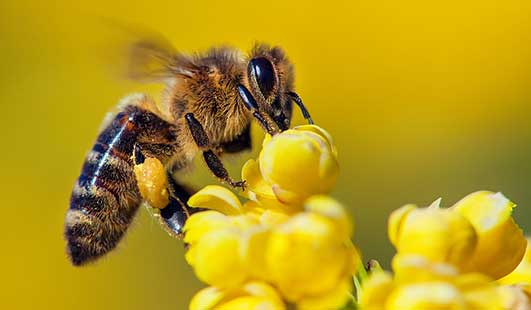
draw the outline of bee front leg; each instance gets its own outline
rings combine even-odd
[[[185,117],[188,127],[195,142],[198,147],[203,150],[203,156],[207,165],[214,175],[222,181],[234,187],[239,187],[243,189],[245,188],[245,181],[234,181],[229,175],[226,169],[218,156],[215,152],[215,148],[211,145],[208,137],[203,127],[197,119],[196,119],[192,113],[187,113]]]
[[[253,116],[267,133],[271,135],[275,135],[278,131],[272,127],[259,111],[259,107],[256,101],[248,89],[244,85],[238,84],[238,90],[239,94],[245,105],[247,109],[251,112]]]

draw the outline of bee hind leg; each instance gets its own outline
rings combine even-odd
[[[167,184],[166,188],[168,195],[167,200],[167,204],[161,206],[151,201],[147,197],[143,197],[150,207],[161,210],[156,215],[163,229],[171,235],[178,238],[182,238],[184,224],[190,215],[201,210],[190,208],[187,203],[193,191],[180,184],[174,179],[172,169],[160,167],[166,171],[162,173],[155,173],[150,177],[158,179],[149,181],[160,184],[161,182],[160,178],[165,178],[163,182]],[[134,148],[134,155],[133,157],[135,165],[140,165],[145,162],[147,158],[154,158],[161,162],[168,162],[164,160],[173,154],[171,145],[161,144],[137,143]],[[147,195],[150,196],[149,192]]]
[[[158,143],[137,143],[134,145],[133,158],[135,165],[142,164],[145,160],[146,157],[156,158],[163,163],[167,163],[173,155],[175,151],[176,146],[174,144]]]
[[[186,221],[192,214],[203,210],[198,208],[190,208],[187,203],[193,191],[190,189],[178,183],[173,177],[171,172],[167,170],[166,176],[168,183],[168,189],[170,193],[169,203],[168,206],[160,210],[160,219],[165,229],[172,235],[177,237],[181,237],[183,233],[183,228]]]
[[[214,151],[211,145],[208,137],[203,127],[200,123],[194,116],[192,113],[187,113],[185,117],[188,127],[195,142],[199,148],[203,150],[203,156],[207,165],[214,175],[223,182],[227,183],[233,187],[239,187],[243,189],[245,188],[245,181],[234,181],[229,175],[226,169],[218,156]]]

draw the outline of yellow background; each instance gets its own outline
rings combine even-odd
[[[256,39],[283,46],[297,67],[297,89],[318,123],[333,134],[340,151],[341,175],[334,195],[348,206],[356,220],[356,239],[366,258],[377,258],[387,264],[393,251],[386,239],[386,218],[390,210],[409,202],[427,205],[440,196],[447,207],[466,194],[479,189],[500,190],[518,204],[516,219],[531,234],[531,2],[522,0],[490,1],[265,1],[261,2],[239,1],[32,1],[4,0],[0,2],[0,124],[1,146],[0,309],[184,309],[193,293],[202,287],[183,260],[183,244],[167,236],[143,209],[120,248],[93,266],[77,269],[70,266],[64,253],[63,222],[71,189],[84,159],[96,136],[101,118],[121,97],[136,90],[157,94],[161,87],[121,81],[109,73],[102,58],[115,52],[107,21],[146,26],[167,36],[179,50],[191,53],[222,43],[248,50]],[[197,185],[217,182],[200,166],[191,180]],[[252,155],[230,160],[232,175],[237,175],[241,163]]]

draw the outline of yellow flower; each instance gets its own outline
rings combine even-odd
[[[507,303],[505,296],[490,278],[477,273],[460,274],[454,267],[445,263],[433,263],[421,256],[404,255],[396,257],[393,261],[394,277],[389,273],[382,271],[373,272],[363,284],[360,301],[360,309],[367,310],[386,309],[384,310],[447,309],[491,309],[502,310]]]
[[[328,193],[334,187],[339,170],[337,159],[337,153],[330,136],[326,131],[314,125],[306,125],[285,131],[271,138],[265,138],[260,156],[258,162],[251,160],[246,163],[242,170],[242,178],[246,180],[248,185],[247,195],[252,200],[276,200],[284,204],[299,204],[311,195]]]
[[[393,276],[388,272],[381,270],[377,271],[373,272],[370,275],[363,283],[361,294],[360,295],[358,291],[359,297],[358,302],[360,309],[367,310],[381,310],[385,309],[385,305],[389,296],[394,289],[394,285]]]
[[[284,310],[286,307],[281,298],[274,288],[265,283],[259,282],[252,282],[244,284],[241,288],[231,289],[221,289],[214,287],[209,287],[200,291],[192,298],[189,309],[192,310]]]
[[[296,304],[296,310],[314,310],[335,309],[339,309],[346,304],[351,297],[353,286],[352,279],[349,277],[345,277],[342,281],[337,284],[334,288],[329,291],[319,295],[315,296],[305,296],[298,300]]]
[[[502,194],[485,191],[478,191],[467,196],[457,203],[451,208],[466,217],[473,224],[478,236],[478,243],[474,255],[468,258],[469,262],[465,269],[469,271],[477,271],[488,275],[496,279],[500,278],[510,273],[521,261],[525,251],[527,243],[522,231],[515,222],[511,215],[515,205]]]
[[[415,310],[438,309],[465,309],[465,302],[463,297],[458,289],[450,283],[440,282],[427,282],[425,283],[415,283],[398,287],[391,295],[386,303],[386,309],[402,309]]]
[[[505,284],[519,284],[526,285],[530,288],[529,292],[531,295],[531,238],[527,238],[527,249],[524,257],[521,261],[519,265],[510,273],[504,277],[499,280],[500,283]]]
[[[338,230],[337,235],[344,240],[350,238],[353,233],[353,224],[350,215],[347,213],[345,208],[337,201],[328,196],[320,195],[310,197],[304,204],[304,209],[308,212],[312,212],[316,214],[319,214],[332,221],[337,225],[336,227]]]
[[[213,231],[217,230],[228,229],[233,227],[233,223],[231,223],[230,218],[216,211],[205,211],[193,214],[187,221],[184,227],[185,234],[184,239],[185,243],[192,247],[198,243],[203,236]]]
[[[210,210],[193,214],[184,226],[185,240],[189,245],[186,258],[200,280],[213,286],[198,293],[190,304],[190,309],[284,309],[283,299],[300,310],[338,309],[351,300],[353,287],[352,275],[359,267],[360,258],[350,239],[353,231],[353,225],[344,207],[334,199],[323,195],[332,189],[338,174],[337,153],[329,134],[318,126],[309,125],[295,128],[265,139],[258,161],[249,160],[242,169],[242,177],[247,183],[247,190],[241,194],[250,199],[242,205],[235,195],[225,188],[218,186],[207,186],[191,197],[188,202],[190,206]],[[269,294],[251,292],[249,288],[258,286],[263,290],[270,285],[277,290],[265,289]],[[249,281],[259,281],[250,286]]]
[[[220,287],[231,287],[241,284],[248,276],[246,269],[242,268],[243,260],[240,256],[240,235],[231,229],[217,230],[202,237],[200,241],[195,247],[193,251],[195,256],[193,260],[196,274],[199,279],[206,283]]]
[[[531,309],[528,291],[531,286],[501,286],[494,280],[514,269],[521,259],[526,243],[521,231],[515,223],[511,216],[514,205],[500,193],[476,192],[466,197],[449,209],[440,209],[438,200],[430,207],[420,209],[413,205],[407,205],[393,212],[389,219],[388,231],[390,240],[398,251],[392,262],[394,275],[381,271],[372,272],[363,285],[359,302],[361,309],[495,309]],[[513,284],[525,278],[528,284],[531,280],[528,272],[529,262],[524,259],[513,273],[500,280],[501,283]]]
[[[216,185],[208,185],[193,195],[188,201],[188,206],[196,208],[203,208],[218,211],[226,215],[238,215],[243,213],[241,204],[236,195],[224,187]]]
[[[526,245],[526,241],[521,230],[510,216],[515,205],[500,193],[481,191],[469,195],[450,208],[442,209],[438,207],[438,202],[428,208],[420,209],[413,205],[404,206],[393,213],[389,220],[389,238],[397,250],[398,254],[416,254],[421,255],[435,262],[445,262],[455,265],[461,272],[479,272],[496,279],[508,274],[516,267],[523,257]]]
[[[273,191],[272,185],[265,181],[261,174],[260,167],[259,163],[253,159],[249,159],[242,168],[242,179],[246,181],[247,186],[246,190],[243,194],[248,198],[254,201],[265,201],[275,203],[278,201]]]
[[[205,211],[197,213],[190,217],[185,226],[185,236],[184,241],[189,244],[189,249],[186,255],[186,260],[194,269],[199,279],[206,283],[222,288],[227,287],[233,287],[239,285],[249,278],[251,272],[245,267],[246,257],[246,253],[241,250],[246,247],[245,232],[258,225],[258,221],[252,217],[243,215],[235,216],[227,216],[215,211]]]
[[[243,214],[243,207],[235,195],[226,188],[219,186],[207,186],[191,197],[187,203],[192,207],[208,208],[212,210],[195,213],[187,221],[184,228],[185,236],[184,241],[190,246],[186,256],[187,262],[193,266],[198,278],[204,282],[221,288],[238,286],[251,276],[250,272],[245,266],[247,253],[241,250],[247,247],[248,238],[245,238],[247,232],[260,224],[256,217]]]
[[[393,212],[389,219],[388,227],[389,238],[397,250],[399,255],[410,254],[421,255],[429,259],[434,262],[445,262],[460,267],[465,265],[474,251],[477,241],[476,233],[473,227],[467,219],[459,213],[446,209],[439,208],[437,203],[427,208],[418,208],[413,205],[407,205]]]
[[[503,303],[503,309],[526,310],[531,310],[531,286],[513,285],[508,286],[504,285],[499,287],[499,293],[501,294]]]
[[[320,197],[314,197],[308,201],[307,210],[292,217],[272,231],[267,250],[265,254],[269,272],[272,282],[276,284],[287,300],[295,302],[306,296],[326,295],[351,275],[355,266],[354,261],[359,261],[357,253],[349,241],[350,224],[347,224],[345,212],[337,209],[341,206],[330,198]],[[349,294],[339,294],[340,301],[345,302]]]
[[[421,255],[401,254],[396,254],[392,261],[392,266],[395,273],[395,277],[397,281],[402,283],[419,282],[431,281],[433,280],[448,281],[459,275],[458,269],[452,265],[442,262],[434,262]]]
[[[185,258],[193,267],[199,279],[218,288],[233,290],[247,281],[252,279],[270,282],[276,286],[287,300],[297,304],[299,309],[318,309],[317,305],[327,308],[341,307],[350,297],[351,288],[351,276],[357,266],[359,258],[355,249],[349,240],[353,230],[349,216],[341,204],[327,196],[313,196],[305,202],[303,211],[291,216],[276,210],[263,209],[263,206],[252,201],[242,206],[232,193],[223,187],[209,186],[200,191],[189,199],[190,206],[215,209],[194,214],[188,220],[185,226],[185,240],[190,246]],[[231,215],[227,215],[217,211],[223,211]]]

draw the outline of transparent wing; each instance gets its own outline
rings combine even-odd
[[[111,68],[121,76],[130,79],[142,82],[158,82],[173,78],[177,75],[191,76],[197,68],[191,57],[177,52],[170,42],[162,35],[154,31],[148,30],[143,27],[134,25],[127,25],[113,21],[105,20],[104,22],[112,32],[116,33],[112,39],[108,47],[111,57],[109,57]]]

